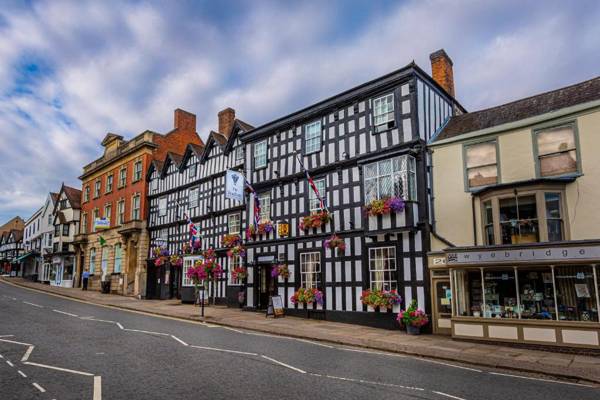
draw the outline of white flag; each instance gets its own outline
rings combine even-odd
[[[237,171],[231,170],[226,170],[226,182],[225,197],[236,201],[243,202],[244,196],[244,178],[243,174]]]

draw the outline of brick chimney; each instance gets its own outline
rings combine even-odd
[[[453,97],[455,97],[455,92],[453,74],[453,63],[449,56],[448,56],[443,48],[430,54],[430,58],[432,71],[432,78]]]
[[[228,137],[230,133],[231,127],[233,126],[235,118],[235,110],[229,107],[218,113],[218,131],[225,136]]]
[[[174,113],[174,128],[186,131],[196,132],[196,115],[178,108]]]

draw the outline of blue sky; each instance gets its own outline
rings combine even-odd
[[[256,126],[405,65],[414,59],[424,70],[430,71],[428,54],[443,47],[454,61],[457,98],[468,110],[475,110],[595,77],[600,69],[600,4],[596,1],[374,1],[125,1],[0,1],[0,196],[0,223],[17,214],[26,219],[43,202],[48,191],[57,191],[62,181],[79,188],[81,168],[101,154],[100,142],[108,131],[130,137],[147,129],[162,132],[172,129],[174,109],[180,107],[198,115],[198,131],[203,138],[216,126],[216,112],[228,106],[235,108],[238,117]]]

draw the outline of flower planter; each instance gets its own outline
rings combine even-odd
[[[410,335],[420,335],[420,327],[416,326],[408,325],[406,326],[407,334]]]

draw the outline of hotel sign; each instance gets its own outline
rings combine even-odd
[[[456,265],[466,265],[487,264],[507,262],[552,262],[571,261],[600,260],[600,246],[576,246],[572,247],[538,248],[526,248],[499,250],[452,252],[447,253],[447,263],[449,266]]]

